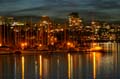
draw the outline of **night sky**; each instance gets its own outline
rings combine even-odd
[[[82,18],[87,19],[92,19],[92,18],[100,20],[118,21],[120,20],[120,0],[0,0],[0,15],[6,15],[10,16],[8,15],[17,16],[27,16],[34,15],[36,16],[47,15],[51,17],[62,18],[66,18],[69,13],[72,12],[78,12]]]

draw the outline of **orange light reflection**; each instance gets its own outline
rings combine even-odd
[[[96,79],[96,54],[97,53],[93,52],[93,79]]]
[[[91,52],[93,57],[93,79],[97,79],[96,78],[97,69],[99,72],[98,68],[99,70],[101,59],[101,53],[99,52]]]
[[[22,79],[24,79],[24,56],[22,56]]]
[[[72,75],[72,71],[73,65],[72,67],[73,61],[73,60],[70,54],[68,54],[68,79],[71,79]]]
[[[70,64],[70,54],[68,54],[68,79],[72,78],[71,77],[71,73]]]
[[[40,66],[39,64],[40,68],[39,66],[40,70],[39,72],[40,74],[40,79],[42,79],[42,56],[40,54],[39,59]]]

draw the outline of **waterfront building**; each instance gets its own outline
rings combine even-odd
[[[78,13],[74,12],[70,13],[69,16],[68,20],[69,26],[68,24],[69,28],[67,32],[68,40],[69,41],[76,42],[74,43],[80,42],[80,37],[81,31],[83,28],[82,19],[80,18]]]
[[[78,13],[73,13],[75,12],[69,14],[69,26],[72,27],[80,27],[82,23],[82,22],[81,18],[80,18]]]
[[[5,45],[12,46],[13,44],[13,29],[12,31],[11,27],[14,22],[14,17],[5,17],[5,24],[4,28],[5,26],[4,30],[5,28],[5,33],[6,37],[5,40],[6,38]]]
[[[25,25],[25,23],[23,22],[18,21],[14,21],[14,22],[10,28],[11,30],[11,34],[12,40],[11,38],[12,45],[15,45],[18,49],[20,47],[22,42],[23,42],[22,30]],[[24,40],[25,40],[25,39],[24,38]]]
[[[51,36],[50,35],[50,31],[53,26],[52,25],[52,19],[51,21],[50,17],[46,16],[41,16],[40,21],[38,23],[37,36],[37,42],[42,44],[43,45],[49,45],[50,44],[50,40]]]
[[[83,43],[83,41],[89,41],[89,42],[94,40],[95,41],[115,41],[115,40],[119,41],[120,39],[120,29],[119,25],[112,25],[105,23],[104,22],[102,26],[98,21],[92,20],[90,26],[86,25],[87,26],[82,27],[82,21],[78,14],[79,13],[70,13],[69,16],[69,18],[63,23],[62,24],[56,23],[53,22],[50,17],[46,16],[42,16],[40,17],[40,21],[37,23],[33,23],[34,21],[32,23],[32,18],[29,22],[28,20],[25,22],[19,21],[15,21],[13,17],[0,17],[0,46],[3,45],[19,47],[24,45],[23,44],[28,46],[32,48],[35,47],[45,45],[43,46],[56,45],[59,43],[59,47],[63,42],[63,46],[65,43],[67,46],[67,41],[69,46],[69,41],[71,44],[71,42],[75,44]]]
[[[3,22],[3,18],[4,17],[0,16],[0,46],[2,46],[2,39],[3,41],[2,36],[2,28]]]
[[[13,17],[2,17],[1,15],[0,20],[0,41],[1,45],[5,45],[9,46],[11,43],[11,38],[10,40],[11,36],[11,34],[10,36],[11,32],[10,27],[13,22]]]

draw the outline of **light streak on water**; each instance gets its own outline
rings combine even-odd
[[[96,79],[96,54],[97,53],[93,52],[93,79]]]
[[[24,79],[24,56],[22,56],[22,79]]]
[[[40,70],[39,71],[40,75],[40,79],[42,79],[42,56],[40,54],[39,59],[40,66],[39,64],[40,68],[39,66]]]

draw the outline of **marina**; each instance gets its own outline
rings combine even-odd
[[[0,55],[0,77],[2,78],[9,79],[7,78],[11,79],[15,78],[20,79],[58,79],[60,78],[65,79],[73,79],[71,78],[77,79],[81,78],[82,79],[94,79],[98,78],[107,79],[105,78],[112,79],[118,79],[120,78],[119,74],[120,62],[119,63],[120,55],[120,44],[116,43],[102,43],[101,46],[103,46],[105,50],[106,48],[106,53],[100,52],[84,52],[79,51],[79,53],[71,52],[72,53],[58,52],[60,53],[54,52],[48,52],[50,53],[43,51],[22,51],[21,50],[22,54],[8,54]],[[14,74],[12,73],[10,72],[14,72]]]
[[[120,7],[120,0],[0,0],[0,79],[120,79]]]

